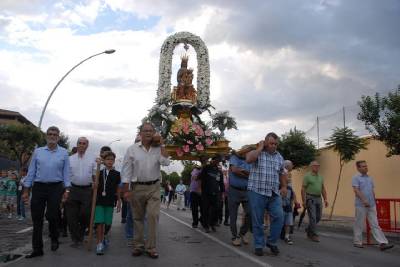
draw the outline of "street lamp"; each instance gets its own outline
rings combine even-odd
[[[100,53],[95,54],[83,60],[70,69],[58,82],[53,89],[47,99],[44,107],[41,114],[38,127],[41,129],[42,120],[48,104],[53,94],[62,81],[76,68],[83,63],[88,60],[99,55],[104,54],[111,54],[115,52],[117,50],[113,49],[108,49],[110,50],[106,50]]]
[[[121,141],[121,139],[117,139],[112,141],[108,144],[109,147],[112,143],[116,142]]]

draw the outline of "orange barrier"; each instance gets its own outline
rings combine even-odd
[[[376,206],[378,223],[384,233],[385,232],[400,233],[400,220],[399,216],[400,212],[400,199],[379,198],[381,199],[376,199]],[[367,244],[371,244],[371,230],[369,225],[368,220],[366,220],[367,232]]]

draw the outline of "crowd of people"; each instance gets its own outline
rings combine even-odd
[[[217,232],[217,226],[223,224],[230,227],[232,246],[249,245],[250,232],[253,237],[254,254],[258,256],[264,255],[264,248],[268,247],[273,255],[279,255],[278,241],[281,237],[289,246],[295,242],[292,238],[294,219],[302,205],[308,216],[307,237],[314,242],[320,242],[317,226],[321,219],[323,206],[328,207],[327,191],[324,185],[324,179],[319,172],[320,164],[316,161],[310,162],[310,171],[303,178],[300,201],[293,189],[291,172],[294,166],[291,161],[285,160],[278,151],[278,136],[272,132],[267,134],[264,140],[260,141],[254,150],[247,147],[233,152],[228,156],[216,155],[210,159],[202,157],[191,173],[191,181],[189,186],[184,185],[182,179],[174,189],[169,181],[161,181],[161,166],[167,166],[170,162],[163,139],[156,132],[152,124],[144,123],[140,128],[137,140],[128,148],[123,160],[121,172],[115,170],[114,165],[116,156],[109,147],[102,147],[99,158],[92,157],[86,153],[89,143],[88,137],[80,137],[72,154],[58,145],[60,130],[53,126],[46,131],[46,146],[35,149],[28,170],[22,168],[20,181],[16,172],[1,172],[0,185],[0,200],[2,215],[12,218],[16,207],[20,221],[25,218],[24,203],[30,203],[33,226],[32,243],[32,251],[26,258],[43,256],[43,221],[45,217],[49,223],[50,248],[53,252],[58,249],[60,231],[66,237],[68,228],[73,248],[82,248],[87,232],[91,233],[93,225],[96,236],[96,255],[103,255],[110,244],[108,237],[112,225],[114,210],[118,212],[122,211],[122,223],[125,223],[125,237],[131,241],[132,256],[136,257],[145,254],[152,258],[158,258],[157,241],[159,215],[161,202],[169,208],[173,199],[176,198],[176,209],[184,211],[190,206],[193,228],[198,228],[200,224],[206,233]],[[356,218],[354,228],[354,247],[362,248],[362,226],[367,216],[373,235],[380,245],[382,251],[393,247],[384,236],[377,222],[373,180],[368,174],[367,162],[357,160],[356,167],[359,173],[353,177],[352,185],[355,193]]]

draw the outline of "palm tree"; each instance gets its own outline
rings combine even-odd
[[[358,154],[362,149],[366,149],[367,141],[355,135],[353,130],[347,127],[341,128],[336,127],[333,131],[333,133],[329,139],[327,139],[327,146],[333,146],[333,150],[337,152],[340,158],[339,165],[340,165],[338,178],[336,190],[333,202],[331,208],[329,219],[331,220],[334,209],[336,201],[340,183],[341,176],[344,164],[354,159],[356,154]]]

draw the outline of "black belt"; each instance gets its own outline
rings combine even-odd
[[[73,183],[70,184],[74,187],[81,188],[90,188],[93,186],[91,185],[77,185]]]
[[[156,183],[160,180],[158,179],[156,179],[156,180],[144,182],[141,182],[137,181],[139,182],[135,182],[132,184],[147,185],[151,185]]]
[[[63,183],[62,181],[56,182],[41,182],[35,181],[34,184],[37,185],[57,185]]]
[[[237,186],[230,185],[231,188],[241,191],[247,191],[247,188],[235,187]]]
[[[321,195],[318,195],[306,193],[306,195],[308,195],[314,197],[321,197]]]

